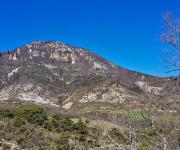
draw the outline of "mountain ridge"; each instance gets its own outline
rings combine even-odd
[[[37,41],[5,53],[1,53],[0,60],[0,99],[4,101],[11,100],[36,101],[34,102],[45,104],[50,104],[54,106],[62,106],[69,109],[76,103],[97,102],[109,103],[126,104],[132,103],[133,105],[145,103],[151,104],[161,94],[165,97],[167,96],[166,92],[169,87],[166,84],[171,82],[173,86],[176,84],[170,81],[174,78],[162,78],[144,74],[126,69],[113,64],[107,60],[85,49],[64,44],[65,43],[50,41],[42,41],[44,42]],[[178,84],[173,91],[178,91]],[[168,93],[168,98],[174,96]],[[180,93],[176,92],[177,96]],[[146,99],[150,96],[149,100]]]
[[[18,49],[24,47],[28,45],[30,45],[34,43],[58,43],[60,44],[69,46],[73,48],[77,48],[85,50],[93,54],[93,55],[97,55],[98,57],[98,54],[94,53],[96,52],[93,52],[89,49],[78,46],[72,45],[68,43],[60,42],[58,41],[49,40],[45,41],[33,41],[28,43],[28,44],[20,46],[19,47],[7,50],[2,50],[0,53],[1,55],[5,55],[5,54],[14,52]],[[106,58],[104,58],[103,57],[99,55],[99,57],[103,58],[105,61],[107,61],[112,64],[118,68],[120,68],[131,72],[143,74],[144,75],[153,77],[158,78],[168,78],[177,77],[175,76],[165,77],[157,76],[159,75],[154,75],[146,73],[141,72],[136,70],[125,68],[127,67],[123,67],[110,61]]]

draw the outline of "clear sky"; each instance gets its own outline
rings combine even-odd
[[[163,47],[160,38],[160,34],[163,29],[163,21],[162,17],[164,13],[171,11],[175,14],[180,14],[180,0],[0,0],[0,51],[16,48],[33,41],[38,40],[53,40],[68,43],[77,46],[87,48],[103,57],[120,66],[133,70],[154,75],[167,76],[163,74],[164,69],[162,63]]]

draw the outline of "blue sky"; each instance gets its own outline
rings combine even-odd
[[[116,64],[123,67],[145,73],[161,76],[168,76],[162,72],[164,72],[162,60],[163,52],[163,46],[160,40],[160,34],[163,29],[163,21],[162,17],[164,13],[171,11],[176,15],[180,15],[180,0],[0,0],[0,51],[3,51],[16,48],[35,40],[52,40],[59,41],[86,48],[94,52]]]

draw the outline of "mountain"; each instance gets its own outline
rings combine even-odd
[[[43,42],[33,42],[17,49],[0,54],[0,98],[1,102],[15,102],[20,101],[41,103],[47,105],[51,105],[54,107],[62,107],[65,109],[70,109],[74,104],[81,103],[98,102],[123,105],[151,105],[156,102],[158,97],[159,102],[166,103],[171,102],[180,95],[179,92],[179,78],[161,78],[148,75],[128,70],[115,65],[103,58],[85,49],[64,44],[59,42],[47,41]]]
[[[58,42],[47,41],[45,42],[34,42],[13,50],[4,53],[0,53],[0,149],[25,150],[33,149],[40,150],[131,150],[140,150],[151,149],[155,150],[178,149],[180,148],[180,86],[180,77],[161,78],[148,75],[126,69],[115,65],[90,51]]]

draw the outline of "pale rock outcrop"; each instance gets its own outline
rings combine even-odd
[[[16,73],[17,73],[20,68],[21,67],[18,67],[14,69],[9,73],[8,74],[8,78],[12,76]]]

